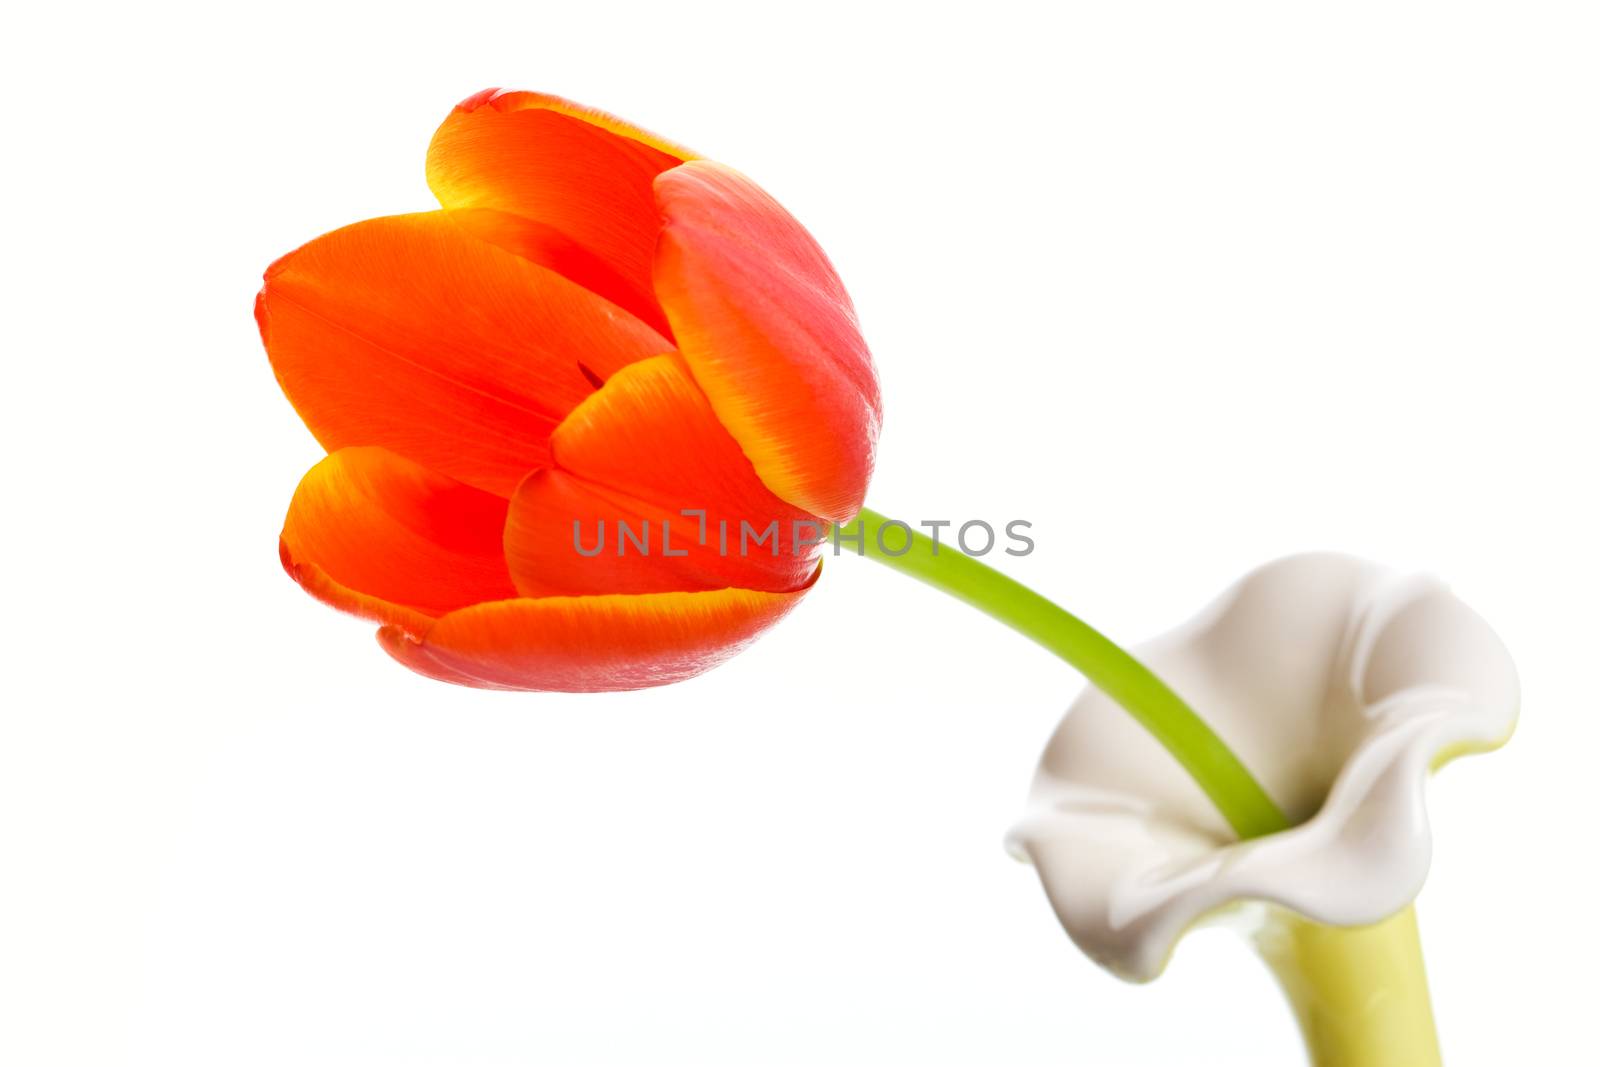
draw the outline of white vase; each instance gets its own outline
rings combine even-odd
[[[1429,771],[1458,754],[1493,749],[1508,739],[1517,718],[1518,681],[1508,652],[1486,623],[1434,579],[1402,575],[1358,559],[1320,553],[1279,560],[1249,574],[1188,623],[1134,651],[1209,721],[1296,824],[1290,830],[1241,843],[1177,762],[1118,706],[1092,688],[1073,703],[1042,756],[1025,815],[1007,840],[1012,851],[1035,866],[1052,905],[1071,938],[1094,960],[1122,978],[1140,982],[1158,977],[1184,931],[1224,915],[1246,927],[1293,1004],[1316,1064],[1416,1067],[1438,1061],[1412,906],[1432,857],[1424,788]]]

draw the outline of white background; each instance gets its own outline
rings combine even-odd
[[[908,518],[1032,519],[1039,551],[1005,568],[1130,642],[1176,623],[1247,568],[1291,550],[1332,547],[1442,574],[1502,632],[1524,672],[1524,722],[1506,751],[1451,767],[1435,785],[1436,862],[1419,906],[1446,1056],[1453,1065],[1522,1063],[1540,1041],[1572,1063],[1592,1037],[1594,768],[1600,729],[1595,405],[1600,267],[1599,35],[1592,4],[847,5],[480,3],[28,6],[8,14],[0,63],[4,87],[5,712],[0,749],[0,1063],[34,1065],[1013,1064],[1294,1063],[1298,1039],[1263,970],[1226,932],[1193,935],[1154,986],[1126,987],[1081,958],[1056,925],[1031,872],[1001,852],[1039,750],[1079,680],[1041,651],[934,593],[860,560],[838,559],[801,609],[748,653],[707,677],[666,691],[593,697],[472,692],[427,682],[390,663],[361,624],[312,602],[279,571],[274,538],[294,484],[320,453],[274,386],[249,313],[262,268],[297,243],[348,221],[431,206],[421,164],[430,133],[454,102],[488,85],[544,89],[612,110],[747,171],[787,204],[827,247],[855,296],[883,376],[888,417],[871,502]]]

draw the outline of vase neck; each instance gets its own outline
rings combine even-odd
[[[1295,1012],[1314,1067],[1439,1067],[1440,1055],[1413,905],[1387,919],[1368,927],[1324,926],[1278,908],[1252,936],[1256,949],[1274,973]]]

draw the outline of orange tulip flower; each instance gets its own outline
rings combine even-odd
[[[255,310],[277,381],[328,455],[305,476],[292,500],[279,545],[285,569],[314,597],[381,624],[380,644],[406,667],[444,681],[489,688],[584,691],[631,689],[683,680],[721,662],[787,613],[817,578],[820,551],[803,531],[850,520],[862,508],[882,412],[877,378],[848,296],[820,247],[782,207],[746,177],[610,116],[549,95],[487,90],[455,107],[428,148],[427,178],[443,210],[364,221],[315,239],[269,267]],[[764,531],[776,519],[777,537],[748,551],[722,549],[718,522]],[[619,538],[592,557],[576,550],[579,530],[589,539],[610,524]],[[656,545],[623,544],[616,522],[656,531]]]
[[[379,643],[405,666],[442,681],[489,688],[584,691],[634,689],[686,679],[724,660],[786,614],[818,577],[823,526],[851,522],[854,550],[946,591],[1013,627],[1073,664],[1168,747],[1244,837],[1281,827],[1284,816],[1239,760],[1182,699],[1125,651],[1067,612],[1003,575],[863,506],[882,412],[876,375],[845,289],[817,244],[785,210],[745,177],[612,117],[548,95],[485,91],[460,104],[440,127],[428,151],[427,177],[444,210],[371,220],[322,236],[270,266],[256,306],[260,330],[280,385],[329,455],[305,476],[293,498],[279,544],[285,568],[312,595],[381,624]],[[604,524],[618,536],[592,555],[578,532]],[[621,527],[649,536],[625,545]]]

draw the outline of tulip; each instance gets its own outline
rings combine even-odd
[[[1157,978],[1184,932],[1210,918],[1245,927],[1292,1002],[1314,1062],[1322,1067],[1424,1067],[1439,1060],[1412,905],[1430,866],[1431,841],[1423,787],[1430,770],[1463,753],[1491,750],[1507,741],[1517,719],[1518,679],[1509,655],[1487,624],[1436,580],[1394,574],[1373,564],[1342,556],[1312,555],[1277,561],[1243,579],[1191,622],[1141,648],[1142,657],[1228,737],[1295,823],[1281,832],[1241,842],[1183,772],[1102,693],[1087,690],[1070,708],[1042,757],[1025,817],[1009,837],[1013,852],[1036,867],[1056,914],[1082,951],[1117,975],[1137,982]]]
[[[443,682],[497,689],[591,691],[636,689],[687,679],[727,659],[792,609],[820,575],[820,547],[808,531],[855,522],[858,551],[969,602],[1056,652],[1118,701],[1176,757],[1242,836],[1281,829],[1283,815],[1218,735],[1152,672],[1073,615],[974,560],[911,535],[903,552],[884,551],[885,518],[863,507],[882,413],[877,378],[847,293],[819,246],[787,212],[747,178],[617,118],[549,95],[489,90],[458,104],[433,137],[425,170],[442,210],[368,220],[317,238],[271,265],[256,303],[257,322],[279,384],[327,455],[299,483],[280,537],[280,558],[291,577],[321,601],[379,623],[379,644],[406,667]],[[772,532],[767,553],[724,543],[723,528]],[[586,550],[580,533],[613,522],[615,552]],[[657,530],[656,550],[625,551],[623,528]]]
[[[442,210],[367,220],[315,239],[270,266],[255,311],[278,383],[327,455],[301,481],[279,540],[285,570],[316,598],[381,624],[379,642],[399,662],[432,678],[478,687],[585,691],[629,689],[680,681],[719,663],[790,611],[817,578],[821,559],[804,532],[853,518],[863,503],[882,415],[878,382],[849,297],[820,247],[780,205],[745,176],[605,114],[544,94],[484,91],[456,106],[432,140],[425,170]],[[577,532],[621,521],[658,532],[652,551],[584,557],[572,549]],[[724,554],[702,526],[707,515],[779,532],[771,551]]]

